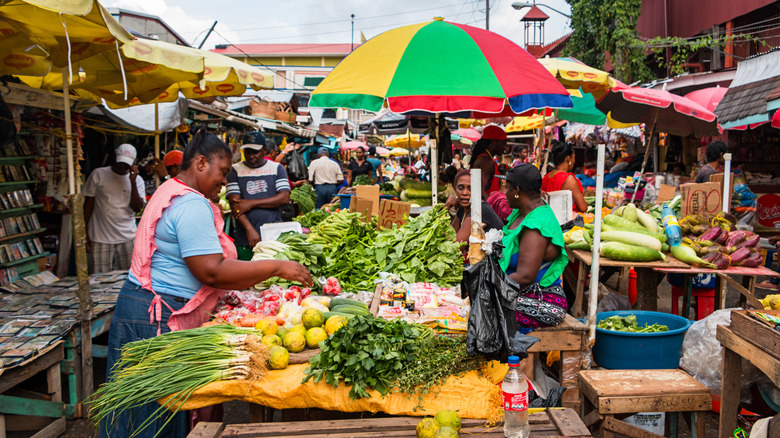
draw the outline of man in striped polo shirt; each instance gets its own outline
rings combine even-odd
[[[262,132],[250,132],[245,134],[242,148],[245,160],[235,164],[227,177],[226,195],[231,205],[232,212],[238,223],[235,232],[235,242],[240,260],[250,260],[253,254],[252,249],[260,240],[259,228],[265,224],[282,222],[280,207],[290,202],[290,187],[287,173],[282,165],[266,158],[266,140]]]

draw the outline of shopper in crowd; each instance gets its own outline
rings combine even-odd
[[[501,184],[499,190],[494,192],[489,195],[486,201],[502,221],[505,225],[507,218],[512,214],[512,208],[509,207],[505,192],[505,184]],[[499,177],[499,184],[503,178],[504,181],[509,168],[505,163],[498,166],[499,172],[498,179]]]
[[[250,260],[253,255],[253,248],[261,240],[260,229],[262,225],[281,222],[282,218],[280,208],[290,202],[290,186],[286,170],[280,164],[265,158],[267,149],[265,136],[260,132],[249,132],[244,136],[242,148],[244,155],[244,160],[234,165],[227,177],[226,195],[238,224],[235,231],[235,242],[240,260]]]
[[[244,290],[273,276],[311,285],[311,277],[305,267],[293,261],[236,261],[236,249],[231,240],[222,230],[224,225],[219,207],[209,203],[208,198],[213,198],[226,183],[226,175],[231,171],[231,150],[215,135],[199,130],[185,149],[180,174],[162,184],[150,201],[139,224],[133,260],[128,277],[118,296],[109,331],[107,365],[107,380],[111,380],[122,347],[127,343],[150,338],[165,332],[194,328],[208,320],[224,290]],[[123,414],[109,425],[105,423],[100,424],[100,437],[127,437],[147,418],[161,406],[154,401]],[[189,413],[179,411],[165,427],[165,415],[149,427],[142,436],[186,437]]]
[[[370,177],[373,169],[371,163],[367,159],[366,149],[362,147],[358,147],[355,154],[355,158],[351,160],[347,166],[347,181],[350,186],[352,185],[357,177],[361,175],[366,175]]]
[[[568,190],[572,192],[573,206],[573,210],[580,212],[587,212],[588,205],[584,198],[582,185],[578,178],[571,172],[574,168],[575,156],[571,144],[558,141],[553,141],[553,146],[550,153],[554,169],[545,175],[542,184],[542,191],[549,192]]]
[[[414,165],[415,173],[419,174],[421,180],[427,180],[427,176],[428,172],[427,168],[428,164],[427,155],[423,153],[419,158]]]
[[[410,165],[410,161],[409,156],[403,156],[399,158],[399,167],[395,174],[403,176],[409,176],[414,175],[417,173],[414,166]]]
[[[483,130],[482,137],[475,143],[473,151],[473,163],[470,167],[473,169],[481,169],[483,197],[486,201],[489,195],[499,190],[500,186],[499,180],[495,177],[499,174],[497,159],[505,152],[507,143],[507,136],[505,132],[501,127],[494,125],[489,125]]]
[[[163,159],[163,163],[166,169],[169,178],[174,178],[180,173],[183,156],[183,152],[180,150],[172,150],[165,155]]]
[[[512,167],[516,167],[520,164],[528,162],[528,151],[527,146],[523,145],[519,145],[514,147],[512,155],[513,158]]]
[[[565,317],[567,309],[567,300],[561,284],[561,276],[568,262],[562,230],[552,210],[541,198],[542,177],[538,169],[530,164],[522,164],[509,170],[506,176],[507,186],[506,194],[509,204],[514,210],[503,230],[503,254],[499,262],[501,267],[524,290],[515,305],[517,322],[526,331],[530,328],[534,328],[559,324]]]
[[[376,150],[376,146],[369,146],[366,160],[371,164],[372,168],[371,177],[373,183],[379,182],[380,183],[384,182],[384,176],[382,172],[382,162],[378,156]]]
[[[145,189],[143,193],[144,199],[149,199],[155,191],[157,187],[157,182],[155,179],[155,169],[160,165],[160,160],[155,158],[151,153],[148,156],[137,161],[137,166],[139,175],[144,182]],[[158,175],[158,178],[164,178],[166,174]]]
[[[83,189],[85,198],[84,211],[87,228],[87,245],[91,255],[93,272],[98,273],[129,269],[133,250],[133,241],[136,231],[135,214],[143,209],[145,200],[144,195],[145,185],[143,179],[139,177],[138,168],[134,165],[137,153],[135,148],[129,144],[122,144],[115,150],[116,162],[112,166],[97,168],[89,176]]]
[[[461,160],[461,154],[457,152],[453,154],[452,163],[451,163],[455,168],[455,169],[459,171],[465,167]]]
[[[708,144],[706,148],[706,157],[707,163],[700,168],[695,180],[695,183],[702,183],[709,182],[710,176],[722,171],[720,168],[725,163],[723,156],[728,150],[728,148],[724,142],[717,140]]]
[[[330,158],[327,148],[321,147],[318,151],[318,158],[312,161],[308,169],[309,176],[309,180],[314,186],[317,196],[315,203],[315,207],[319,209],[324,205],[329,204],[338,191],[338,185],[344,181],[344,177],[340,165]]]
[[[453,206],[457,208],[456,213],[452,221],[452,225],[456,232],[456,238],[458,242],[467,242],[471,232],[471,176],[469,168],[458,171],[454,179],[454,187],[456,194],[455,199],[450,198],[446,204],[447,208]],[[503,229],[504,223],[486,201],[481,201],[481,214],[485,232],[494,229]]]

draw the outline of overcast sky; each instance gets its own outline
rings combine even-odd
[[[121,8],[159,16],[191,44],[198,45],[215,19],[219,22],[203,48],[212,49],[216,43],[351,43],[350,14],[354,14],[354,36],[356,45],[360,40],[360,30],[368,39],[389,29],[430,20],[435,16],[441,16],[450,21],[485,28],[486,0],[478,0],[292,0],[101,0],[104,6]],[[524,31],[520,20],[527,10],[518,11],[511,8],[512,0],[490,0],[490,30],[499,33],[522,46]],[[545,43],[549,43],[570,31],[568,18],[546,8],[541,9],[551,17],[545,24]],[[568,4],[563,0],[538,1],[567,14],[571,13]]]

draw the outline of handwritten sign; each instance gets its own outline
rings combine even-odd
[[[355,197],[351,202],[350,209],[351,212],[359,212],[363,215],[366,220],[370,219],[374,214],[375,209],[376,211],[376,202],[372,199],[368,199]]]
[[[721,189],[721,193],[723,193],[724,183],[725,177],[723,173],[716,174],[710,175],[710,178],[709,182],[717,183],[720,184]],[[729,190],[729,198],[728,196],[729,207],[731,204],[731,198],[734,191],[734,175],[732,174],[730,179]]]
[[[394,224],[398,225],[399,227],[407,223],[409,214],[411,209],[411,204],[407,202],[395,201],[384,199],[381,203],[379,216],[378,229],[392,229]]]
[[[676,187],[671,185],[661,184],[658,194],[656,203],[661,204],[670,201],[674,198],[675,190],[676,192]]]
[[[363,199],[372,200],[374,203],[374,207],[372,211],[372,215],[378,215],[379,211],[380,197],[379,185],[365,185],[363,186],[356,186],[356,199]]]
[[[680,186],[682,200],[681,209],[682,216],[693,214],[701,214],[706,216],[715,215],[722,210],[722,194],[721,183],[712,182],[697,184],[684,184]]]

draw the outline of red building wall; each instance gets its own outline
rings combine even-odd
[[[714,24],[721,24],[760,8],[777,2],[774,0],[642,0],[642,10],[637,26],[640,36],[650,38],[658,36],[668,36],[689,37],[711,29]]]

